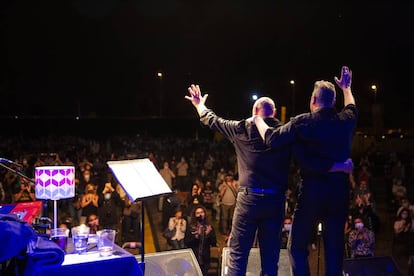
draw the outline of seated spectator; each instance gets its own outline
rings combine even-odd
[[[412,220],[409,214],[409,210],[405,208],[398,211],[397,217],[394,223],[394,230],[393,255],[401,262],[408,262],[409,256],[414,255],[414,233],[410,231],[412,227]]]
[[[351,252],[351,258],[371,257],[374,256],[375,240],[375,236],[374,232],[365,227],[364,226],[363,219],[360,217],[353,217],[353,221],[355,228],[349,234],[349,244]]]
[[[133,202],[128,199],[130,198],[125,198],[122,221],[122,242],[128,241],[139,240],[141,236],[140,230],[141,206],[141,201],[135,201]]]
[[[98,211],[100,219],[100,222],[103,228],[108,229],[113,229],[118,230],[118,225],[120,218],[120,208],[122,207],[123,203],[119,195],[112,186],[110,182],[107,182],[102,192],[102,196],[100,198],[99,209]]]
[[[351,208],[350,213],[353,218],[358,217],[360,217],[366,222],[365,227],[376,232],[379,230],[380,225],[380,221],[378,216],[377,216],[370,203],[366,201],[366,197],[362,197],[358,196],[355,199],[355,204],[353,208]]]
[[[100,224],[99,217],[95,214],[90,214],[87,218],[87,224],[89,228],[90,226],[90,234],[96,234],[98,230],[100,230],[101,229]]]
[[[394,201],[399,202],[401,199],[402,198],[407,196],[407,189],[404,184],[402,179],[400,178],[395,178],[393,179],[392,192]]]
[[[410,231],[413,232],[414,232],[414,205],[411,204],[407,197],[404,197],[400,199],[400,206],[397,211],[397,215],[398,214],[404,209],[406,209],[408,210],[408,214],[409,216],[412,220],[411,224],[411,228]]]
[[[409,215],[409,210],[406,208],[401,208],[397,214],[397,218],[394,223],[394,232],[396,240],[405,241],[406,237],[405,233],[407,233],[411,231],[412,225],[412,220],[410,216]]]
[[[20,184],[20,189],[14,195],[14,201],[17,202],[29,202],[34,201],[36,200],[35,196],[35,192],[34,189],[26,179],[22,178],[21,177]]]
[[[217,189],[215,188],[210,180],[207,180],[201,194],[202,194],[203,202],[207,210],[211,211],[212,218],[215,219],[217,215],[216,201],[217,193]]]
[[[174,189],[172,193],[164,196],[164,200],[163,207],[164,207],[162,213],[162,229],[167,229],[170,218],[175,216],[175,213],[177,209],[182,207],[183,203],[182,199],[179,197],[178,193],[179,193],[178,189]]]
[[[368,199],[372,198],[371,197],[371,192],[368,186],[368,182],[365,180],[361,180],[360,179],[359,184],[355,189],[354,193],[354,197],[358,196],[362,197],[366,197]]]
[[[195,182],[192,186],[192,188],[189,194],[188,194],[186,202],[187,202],[187,215],[191,215],[188,213],[191,212],[193,210],[194,206],[203,205],[204,205],[202,193],[202,189],[200,185],[196,183]]]
[[[181,249],[185,248],[185,244],[184,241],[187,225],[187,221],[184,219],[182,210],[181,209],[177,209],[175,213],[175,216],[170,218],[169,221],[168,226],[168,230],[175,234],[171,238],[167,238],[167,242],[174,248],[172,249]]]
[[[92,184],[87,184],[89,185],[86,185],[85,193],[82,195],[81,200],[82,216],[85,220],[89,215],[94,214],[98,214],[99,201],[99,197],[97,194],[96,190],[96,186]]]

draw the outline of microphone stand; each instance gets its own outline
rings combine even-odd
[[[25,175],[20,171],[16,169],[14,169],[2,163],[0,163],[0,166],[16,174],[33,184],[35,183],[34,179],[30,178]]]
[[[204,265],[203,254],[204,248],[206,227],[205,223],[205,219],[204,217],[202,223],[201,221],[201,226],[202,228],[200,238],[200,242],[198,250],[199,260],[200,265],[202,266]]]
[[[320,266],[320,253],[321,245],[322,227],[322,223],[319,223],[317,226],[317,241],[318,245],[317,254],[317,275],[319,276]]]
[[[23,178],[29,182],[33,184],[35,184],[35,180],[23,174],[20,170],[16,169],[15,169],[4,164],[0,162],[0,166],[14,173]],[[43,217],[46,217],[45,212],[46,212],[47,204],[45,200],[43,200]],[[13,162],[11,165],[17,165],[21,166],[18,164]]]

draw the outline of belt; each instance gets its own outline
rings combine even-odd
[[[242,193],[249,194],[266,195],[274,195],[280,193],[280,191],[274,189],[264,188],[255,188],[243,187],[239,187],[239,192],[244,192]]]

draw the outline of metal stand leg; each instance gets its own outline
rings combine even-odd
[[[144,243],[145,238],[144,236],[145,230],[144,232],[145,224],[145,205],[144,200],[142,200],[141,209],[141,227],[140,225],[141,231],[141,262],[138,263],[139,266],[144,276],[145,274],[145,263],[144,259],[145,251],[145,241]]]

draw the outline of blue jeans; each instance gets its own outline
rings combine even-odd
[[[229,243],[229,254],[228,275],[244,276],[246,272],[249,252],[252,246],[257,232],[257,236],[260,250],[261,262],[261,273],[271,276],[277,275],[278,267],[279,255],[281,244],[281,232],[284,216],[285,194],[269,195],[264,195],[246,194],[243,192],[239,192],[235,209]]]

